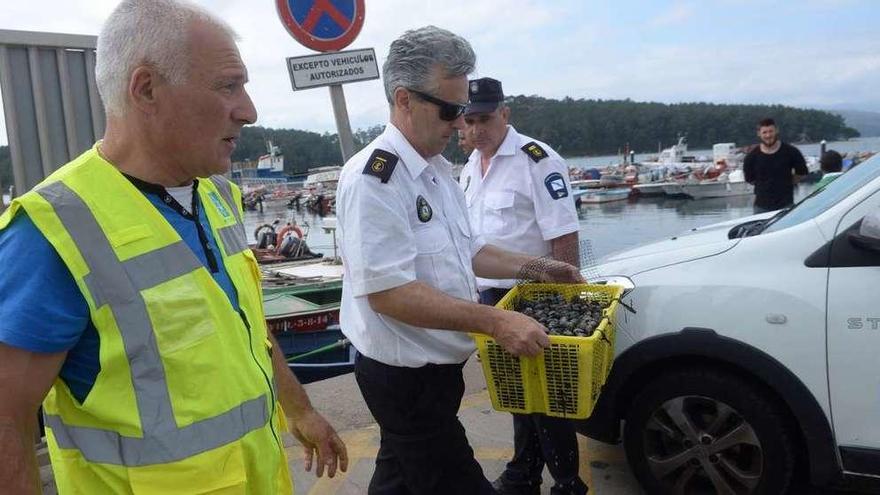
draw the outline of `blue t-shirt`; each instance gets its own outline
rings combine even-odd
[[[88,306],[69,270],[55,250],[33,223],[24,210],[20,210],[7,228],[0,232],[0,265],[3,269],[3,275],[0,279],[0,343],[34,352],[51,353],[69,351],[59,374],[77,400],[83,402],[91,389],[100,370],[99,355],[99,336],[90,319]],[[200,242],[195,222],[186,218],[164,202],[157,193],[143,192],[178,233],[205,267],[211,271],[204,249]],[[218,257],[218,271],[212,274],[214,279],[227,295],[235,309],[239,310],[236,292],[222,262]],[[203,209],[199,207],[199,219],[214,253],[220,253]]]

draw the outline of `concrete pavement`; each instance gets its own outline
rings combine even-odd
[[[313,473],[304,472],[302,450],[293,438],[288,436],[287,450],[297,495],[346,495],[365,494],[372,474],[379,441],[379,428],[374,422],[362,398],[352,375],[347,375],[305,386],[315,407],[332,422],[347,445],[349,454],[349,469],[347,473],[339,473],[332,479],[325,477],[318,479]],[[472,358],[464,368],[466,389],[459,416],[476,456],[489,480],[495,479],[503,470],[513,451],[513,436],[511,415],[493,410],[485,386],[485,381],[479,364]],[[590,493],[618,494],[623,495],[642,493],[627,467],[622,449],[593,441],[579,435],[578,440],[580,451],[580,475],[590,487]],[[546,471],[541,494],[548,494],[553,480]]]
[[[292,435],[285,434],[284,440],[297,495],[365,495],[374,467],[374,460],[378,449],[379,431],[363,400],[353,375],[351,374],[306,385],[306,389],[314,405],[334,426],[348,446],[349,468],[347,473],[339,473],[333,478],[317,478],[313,473],[305,472],[303,452]],[[513,450],[512,416],[492,409],[479,363],[473,357],[464,368],[465,392],[459,415],[477,459],[480,463],[487,478],[492,481],[501,473]],[[590,494],[637,495],[642,493],[627,464],[622,447],[604,444],[579,435],[580,475],[590,488]],[[56,495],[51,469],[44,455],[41,473],[44,495]],[[851,492],[826,491],[808,488],[797,488],[792,492],[805,495],[844,495]],[[545,468],[541,494],[548,495],[552,480]]]

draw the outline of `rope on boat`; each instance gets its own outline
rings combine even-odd
[[[346,337],[336,342],[308,352],[290,357],[285,360],[289,363],[311,356],[326,352],[342,347],[349,345],[349,341]]]

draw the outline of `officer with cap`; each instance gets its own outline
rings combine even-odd
[[[501,82],[491,78],[481,78],[469,82],[469,104],[465,112],[466,135],[476,148],[462,171],[460,179],[474,232],[485,237],[486,242],[508,249],[540,257],[548,257],[576,264],[578,260],[578,219],[569,183],[567,166],[562,158],[546,144],[520,134],[509,123],[510,109],[505,105]],[[587,487],[578,476],[578,453],[574,423],[570,420],[535,414],[514,414],[514,456],[493,486],[501,494],[538,494],[545,462],[555,481],[551,491],[554,495],[586,493]],[[514,280],[477,278],[481,303],[495,305],[514,284]]]
[[[475,274],[488,278],[511,278],[536,258],[509,252],[487,244],[470,228],[463,194],[452,177],[449,163],[440,155],[454,132],[464,127],[463,115],[468,97],[467,75],[474,69],[475,55],[468,41],[448,31],[431,26],[407,32],[392,43],[382,73],[391,116],[385,132],[345,164],[338,184],[337,213],[344,277],[340,319],[342,329],[357,350],[355,376],[364,399],[380,427],[381,441],[369,494],[488,494],[495,493],[475,459],[457,415],[464,388],[462,366],[476,348],[467,331],[491,335],[504,349],[516,355],[536,355],[550,343],[543,326],[523,314],[478,304]],[[582,279],[576,267],[556,261],[544,275],[546,280],[576,282]]]

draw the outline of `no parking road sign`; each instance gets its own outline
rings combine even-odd
[[[282,22],[290,34],[303,45],[317,51],[338,51],[349,45],[359,33],[363,25],[364,19],[364,0],[276,0],[276,6]]]

